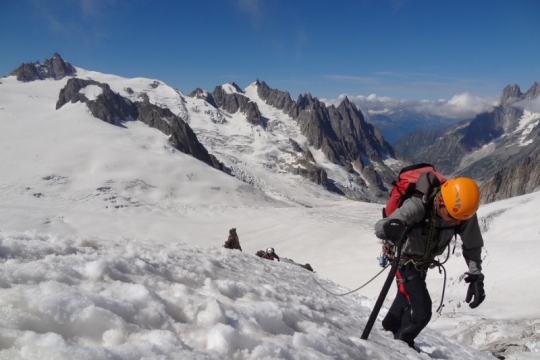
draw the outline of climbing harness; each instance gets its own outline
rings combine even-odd
[[[437,210],[436,212],[437,199],[440,195],[440,191],[438,191],[433,199],[432,207],[430,211],[429,222],[429,227],[427,237],[427,244],[423,255],[415,256],[408,255],[406,261],[402,264],[405,265],[412,264],[420,271],[419,267],[433,268],[437,267],[439,271],[439,274],[443,274],[443,285],[441,299],[439,306],[436,311],[439,315],[442,313],[447,277],[447,273],[444,264],[448,261],[450,254],[450,248],[451,240],[448,244],[448,249],[446,257],[442,262],[435,259],[435,255],[432,254],[430,250],[433,242],[437,235],[436,218]],[[454,253],[457,240],[457,235],[455,232],[454,237],[454,250],[451,252]]]
[[[444,306],[443,302],[444,302],[445,291],[447,279],[447,273],[444,265],[448,260],[450,256],[450,248],[451,246],[449,242],[448,249],[446,257],[442,262],[438,260],[433,259],[427,264],[422,264],[412,259],[408,259],[403,265],[403,266],[411,264],[419,271],[425,271],[429,268],[431,269],[437,267],[439,271],[439,274],[443,274],[443,284],[441,298],[439,305],[436,311],[440,316],[442,314],[442,310]],[[414,279],[412,278],[408,278],[397,282],[399,284]],[[424,270],[419,269],[419,267],[424,267]],[[455,250],[455,243],[454,245],[454,252]]]

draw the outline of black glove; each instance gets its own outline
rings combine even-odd
[[[402,220],[396,219],[391,219],[383,225],[383,230],[389,241],[393,243],[396,246],[400,246],[405,240],[407,236],[402,236],[406,228],[405,224]]]
[[[483,302],[485,298],[484,285],[483,281],[485,276],[481,274],[468,274],[465,278],[465,282],[469,283],[469,285],[465,301],[469,304],[470,308],[475,308],[479,306]],[[474,299],[471,303],[471,301],[474,297]]]

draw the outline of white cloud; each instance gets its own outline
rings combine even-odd
[[[498,103],[497,99],[489,97],[482,97],[474,96],[469,93],[464,93],[453,96],[449,101],[441,100],[434,102],[421,103],[417,106],[418,112],[433,115],[454,118],[471,118],[481,113],[491,111]]]
[[[337,105],[347,96],[351,102],[364,109],[375,112],[387,111],[389,109],[396,111],[404,110],[410,112],[414,112],[422,114],[452,118],[472,118],[480,113],[492,111],[493,107],[498,105],[498,99],[493,97],[482,97],[474,96],[466,92],[454,96],[449,100],[441,99],[437,101],[421,100],[406,100],[383,97],[373,94],[366,96],[361,95],[357,96],[351,96],[344,94],[340,95],[337,99],[322,99],[328,104],[332,104]]]
[[[519,108],[533,112],[540,112],[540,96],[534,99],[520,101],[514,104],[514,106]]]

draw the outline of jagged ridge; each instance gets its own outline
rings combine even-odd
[[[143,95],[143,101],[134,103],[127,99],[113,92],[108,84],[104,84],[93,80],[87,80],[76,78],[71,78],[60,92],[56,108],[59,109],[68,102],[81,102],[86,104],[94,117],[98,118],[110,124],[116,124],[120,121],[133,120],[139,120],[152,127],[157,129],[170,136],[170,143],[179,151],[189,154],[215,168],[224,171],[224,166],[213,155],[209,154],[205,147],[199,142],[194,132],[182,119],[175,115],[168,109],[164,109],[150,103],[148,97]],[[90,100],[79,91],[90,85],[99,86],[103,92],[94,100]]]
[[[362,112],[346,97],[338,107],[332,106],[327,107],[320,101],[309,94],[299,95],[297,101],[292,100],[289,93],[270,88],[265,82],[256,82],[259,96],[268,104],[282,110],[298,122],[302,132],[314,147],[321,150],[331,162],[342,165],[350,173],[357,171],[369,182],[380,195],[388,190],[384,184],[390,184],[395,174],[382,161],[384,157],[397,158],[394,150],[383,138],[378,128],[366,122]],[[357,181],[361,186],[366,186],[365,180],[358,176]]]
[[[9,74],[17,77],[17,80],[25,82],[41,80],[48,78],[59,80],[67,76],[71,76],[76,75],[76,69],[69,63],[64,61],[58,53],[55,53],[51,59],[46,59],[43,65],[38,61],[34,63],[23,63],[16,69]]]

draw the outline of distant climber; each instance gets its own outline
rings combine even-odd
[[[268,248],[267,249],[265,255],[262,257],[269,260],[273,260],[277,259],[277,261],[280,261],[280,259],[278,255],[275,252],[274,248],[270,247]]]
[[[229,249],[237,249],[241,251],[242,251],[242,249],[240,245],[239,238],[236,231],[236,228],[233,228],[229,230],[229,236],[225,243],[222,247]]]
[[[257,256],[265,259],[272,260],[276,259],[281,262],[281,260],[272,247],[268,247],[266,251],[262,250],[258,250],[256,253]],[[283,258],[283,262],[292,264],[297,265],[309,271],[314,272],[314,271],[310,264],[306,263],[305,265],[299,264],[295,262],[291,259],[285,258]]]

